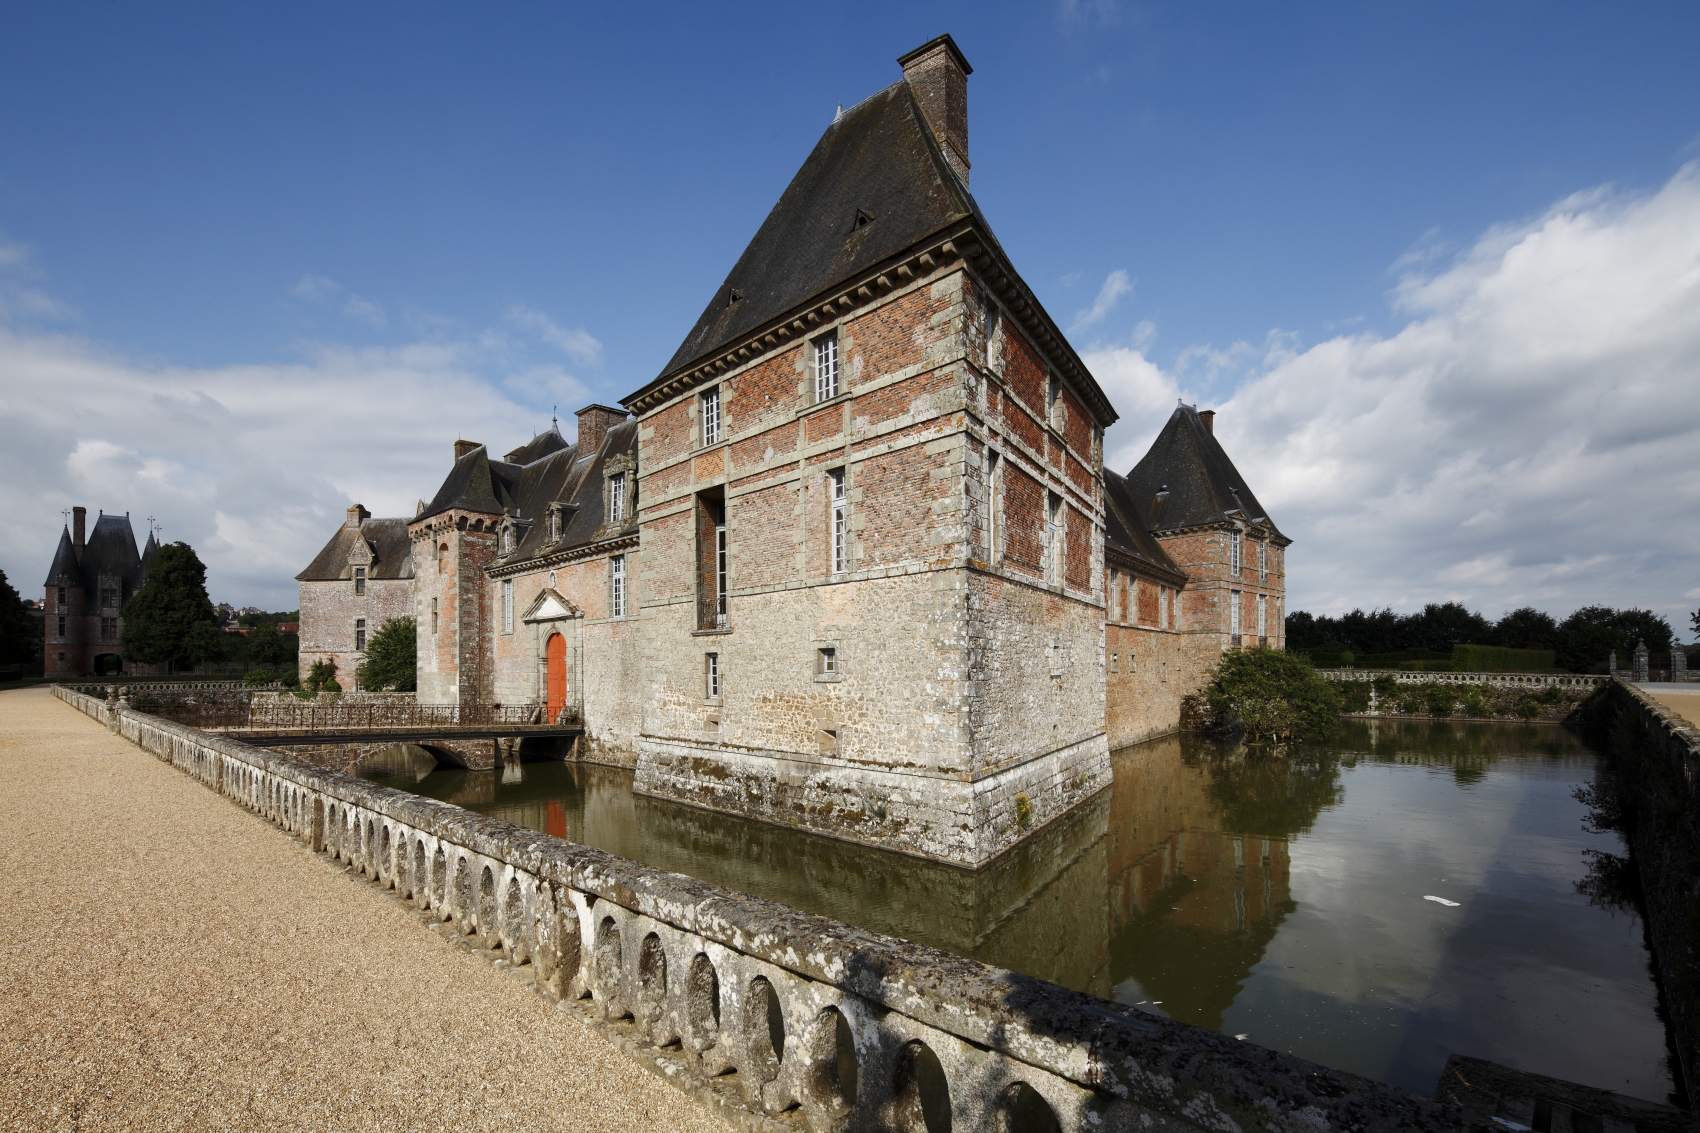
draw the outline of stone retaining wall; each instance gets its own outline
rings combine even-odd
[[[1327,679],[1338,681],[1362,681],[1390,677],[1400,684],[1423,684],[1438,683],[1483,685],[1488,687],[1539,690],[1551,687],[1587,692],[1610,681],[1611,677],[1604,675],[1557,673],[1550,674],[1494,672],[1432,672],[1408,670],[1346,669],[1318,669],[1318,674]]]
[[[1666,1000],[1673,1042],[1690,1099],[1700,1087],[1700,926],[1700,822],[1696,813],[1700,784],[1700,731],[1620,675],[1607,685],[1604,717],[1612,752],[1621,818],[1642,889],[1654,962]]]
[[[749,1127],[846,1131],[901,1129],[1109,1131],[1203,1129],[1217,1133],[1488,1129],[1459,1108],[957,956],[805,913],[430,800],[305,765],[290,756],[202,733],[59,687],[55,695],[161,758],[455,927],[480,948],[496,949],[566,1010],[578,1010],[668,1078]]]

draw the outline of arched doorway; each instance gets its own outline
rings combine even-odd
[[[566,704],[567,684],[566,643],[564,636],[556,632],[548,639],[546,647],[546,688],[547,718],[550,723],[557,721]]]

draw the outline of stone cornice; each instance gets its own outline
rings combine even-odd
[[[522,561],[509,562],[486,568],[484,572],[489,578],[500,579],[558,567],[638,547],[639,535],[635,530],[626,533],[551,553],[539,555]]]

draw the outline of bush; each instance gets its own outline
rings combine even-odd
[[[411,616],[387,619],[367,644],[365,663],[358,670],[357,679],[361,688],[374,691],[386,689],[407,692],[416,690],[416,634],[415,621]]]
[[[339,693],[342,691],[340,684],[332,677],[325,680],[322,684],[321,689],[326,692]]]
[[[321,659],[312,663],[304,682],[306,689],[312,693],[316,693],[335,684],[335,677],[336,667],[334,662]]]
[[[296,669],[292,668],[283,673],[279,678],[280,682],[287,688],[293,689],[298,687],[301,683],[299,674]]]
[[[1205,691],[1215,728],[1244,732],[1249,743],[1324,739],[1336,732],[1345,700],[1338,685],[1319,676],[1307,659],[1285,652],[1261,648],[1228,653],[1220,663],[1215,680]]]
[[[1556,653],[1552,650],[1530,649],[1477,645],[1459,645],[1453,651],[1451,669],[1457,672],[1549,672],[1554,668]]]
[[[257,668],[249,671],[244,678],[244,683],[250,687],[257,687],[266,685],[277,679],[275,674],[266,669]]]

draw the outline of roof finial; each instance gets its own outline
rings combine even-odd
[[[843,110],[841,102],[838,106],[832,123],[836,124],[842,120],[843,114]]]
[[[552,428],[558,428],[558,405],[552,405],[552,417],[551,415]]]

